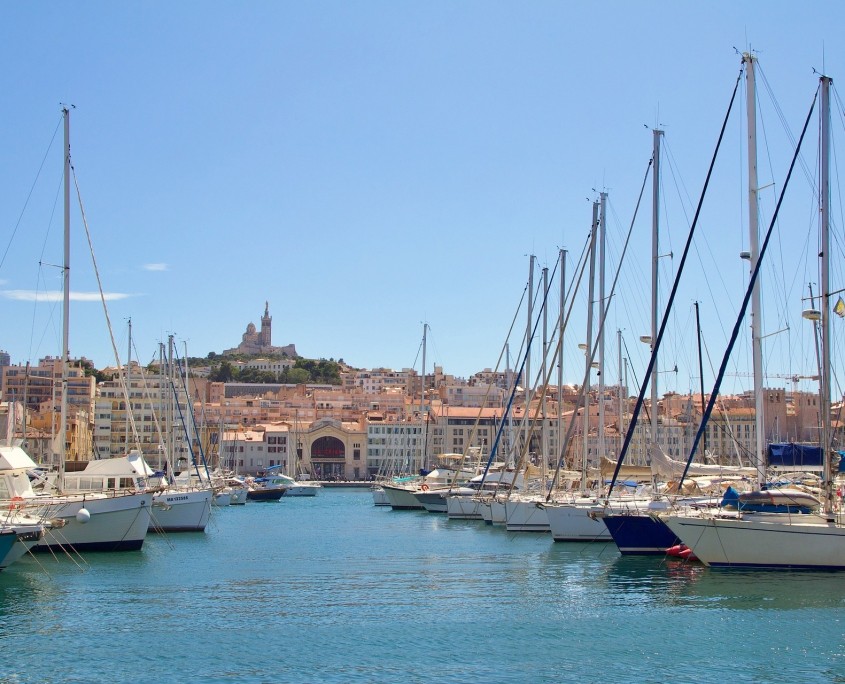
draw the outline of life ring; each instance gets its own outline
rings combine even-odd
[[[24,500],[23,497],[15,496],[11,500],[9,507],[10,511],[18,509],[21,507],[21,502]]]
[[[427,484],[423,484],[421,487],[421,491],[427,491],[429,490],[429,486]]]

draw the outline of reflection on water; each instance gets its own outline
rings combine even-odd
[[[698,563],[673,558],[625,556],[620,555],[606,567],[603,577],[611,597],[620,602],[639,600],[660,601],[667,605],[756,610],[786,610],[800,608],[845,608],[845,596],[841,593],[844,579],[841,573],[806,571],[774,571],[743,569],[710,569]]]

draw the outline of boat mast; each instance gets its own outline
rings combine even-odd
[[[822,394],[820,407],[822,416],[822,440],[824,475],[823,483],[824,489],[823,512],[827,515],[833,515],[833,480],[830,437],[831,367],[829,319],[830,313],[829,252],[829,207],[830,193],[829,180],[830,112],[829,91],[832,79],[826,76],[821,76],[820,141],[821,147],[820,168],[820,189],[821,251],[821,283],[822,295],[821,299],[822,355]]]
[[[70,170],[69,109],[65,106],[62,111],[64,120],[64,245],[63,278],[63,319],[62,342],[61,383],[59,439],[59,462],[58,466],[59,480],[59,489],[63,488],[63,478],[66,454],[66,429],[68,410],[68,375],[69,353],[69,317],[70,287],[69,283],[70,267]]]
[[[622,336],[621,328],[617,330],[618,350],[619,393],[618,398],[619,452],[621,455],[624,437],[624,427],[623,423],[624,407],[623,391],[624,393],[623,374]]]
[[[703,372],[703,363],[701,339],[701,330],[699,312],[699,304],[696,300],[695,304],[698,354],[700,381],[700,387],[701,409],[703,415],[705,408],[705,398]],[[706,431],[702,437],[703,451],[706,458],[707,448]]]
[[[605,435],[604,373],[605,362],[604,357],[604,314],[607,303],[605,299],[605,273],[606,215],[607,192],[600,192],[599,248],[600,252],[599,261],[599,300],[601,304],[599,309],[602,313],[602,321],[601,332],[599,336],[598,385],[599,416],[598,425],[598,464],[606,454]]]
[[[750,273],[754,273],[759,257],[759,217],[756,137],[756,94],[755,71],[756,58],[748,52],[742,56],[746,66],[747,131],[748,139],[748,190]],[[757,470],[758,487],[762,487],[765,482],[765,458],[764,407],[762,387],[762,340],[760,279],[759,274],[753,285],[751,304],[752,357],[753,369],[753,386],[755,397],[755,417],[756,441],[755,462]]]
[[[653,352],[655,348],[658,332],[658,271],[659,249],[659,212],[660,190],[660,143],[663,131],[659,129],[653,129],[653,204],[652,227],[652,276],[651,311],[651,336],[650,345]],[[651,439],[654,444],[658,445],[658,363],[656,354],[653,354],[654,359],[651,378]],[[647,462],[650,460],[647,453]]]
[[[565,289],[566,283],[565,273],[566,273],[565,265],[567,250],[559,249],[559,258],[561,270],[560,283],[560,303],[558,341],[559,349],[558,360],[558,394],[557,417],[557,437],[556,452],[561,453],[563,434],[563,347],[565,327],[565,305],[566,293]]]
[[[589,388],[592,359],[591,351],[593,347],[592,343],[593,311],[595,268],[595,262],[596,258],[595,251],[597,234],[599,203],[594,201],[591,237],[588,292],[587,331],[586,337],[587,341],[585,347],[585,385],[582,389],[583,401],[583,443],[581,485],[581,493],[586,495],[587,487],[588,457],[589,417],[590,398]]]
[[[534,269],[535,255],[529,255],[529,270],[526,337],[525,373],[522,377],[524,382],[525,402],[523,417],[523,439],[527,440],[525,447],[525,453],[530,455],[530,436],[531,432],[528,425],[532,392],[531,389],[531,361],[530,357],[531,345],[533,334],[532,328],[534,292]]]
[[[424,327],[422,345],[422,361],[421,384],[420,414],[421,418],[421,431],[420,456],[419,468],[423,469],[425,466],[426,432],[427,424],[425,412],[425,379],[426,357],[427,323],[424,323]]]
[[[127,453],[130,449],[130,415],[132,408],[130,403],[131,391],[131,367],[132,327],[131,318],[128,319],[128,347],[126,371],[126,382],[127,394],[126,401],[125,449]]]
[[[546,404],[547,392],[547,377],[546,373],[547,369],[548,339],[548,300],[547,296],[548,290],[548,268],[543,266],[542,275],[544,296],[543,309],[543,331],[541,376],[544,380],[543,389],[543,393],[541,399],[541,442],[542,476],[544,483],[547,479],[548,447],[548,422],[546,418],[547,408]]]

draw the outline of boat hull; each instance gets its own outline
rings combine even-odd
[[[321,487],[318,485],[297,483],[290,486],[285,495],[289,497],[313,497],[317,495],[318,491]]]
[[[544,504],[549,525],[554,541],[567,542],[611,542],[612,538],[606,525],[599,519],[591,516],[590,514],[603,510],[603,507],[595,504],[562,503]]]
[[[505,503],[506,521],[506,531],[531,532],[546,533],[550,531],[549,517],[541,501],[535,500],[508,499]]]
[[[390,506],[390,502],[386,495],[382,487],[375,487],[371,490],[373,498],[373,502],[375,506]]]
[[[415,497],[416,492],[420,491],[415,488],[411,489],[389,485],[383,485],[382,488],[387,499],[391,507],[395,510],[424,510],[424,508]]]
[[[29,531],[23,532],[18,527],[14,527],[0,531],[0,570],[4,570],[10,565],[25,555],[43,536],[44,527],[39,526],[26,526]]]
[[[667,549],[679,543],[679,538],[661,519],[644,514],[629,513],[602,515],[603,522],[622,555],[664,555]]]
[[[428,512],[439,513],[447,513],[447,500],[441,492],[437,491],[420,491],[415,494],[415,498]]]
[[[244,487],[240,487],[238,488],[232,488],[232,491],[230,493],[230,505],[244,505],[247,500],[248,489]]]
[[[744,568],[845,570],[845,529],[840,522],[829,521],[815,515],[767,514],[756,513],[733,517],[703,516],[666,516],[662,519],[703,564],[717,568]]]
[[[471,496],[451,495],[446,498],[447,506],[447,514],[449,519],[465,519],[482,520],[481,507],[481,499]]]
[[[61,518],[64,522],[64,526],[46,530],[44,535],[33,548],[33,552],[82,551],[133,551],[141,549],[149,526],[153,493],[138,493],[113,496],[86,495],[69,497],[62,501],[52,500],[44,514],[46,518]],[[85,515],[78,512],[83,508],[91,515],[84,523]],[[43,505],[48,501],[39,499],[39,504]]]
[[[221,491],[214,493],[211,504],[217,507],[225,507],[231,505],[231,492],[227,491]]]
[[[156,494],[153,499],[153,508],[149,528],[150,532],[181,532],[204,531],[210,516],[212,493],[212,489],[201,489],[184,491],[178,490],[168,490]]]
[[[286,492],[286,489],[256,489],[248,491],[246,496],[247,500],[260,502],[267,501],[279,501]]]

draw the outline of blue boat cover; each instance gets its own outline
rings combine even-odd
[[[811,445],[791,443],[782,443],[780,444],[769,444],[767,451],[768,465],[773,466],[798,467],[816,466],[821,467],[823,463],[822,449],[816,445]]]

